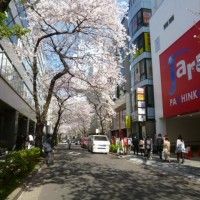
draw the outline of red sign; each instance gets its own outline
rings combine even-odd
[[[160,55],[161,84],[162,84],[163,110],[164,117],[170,117],[178,115],[190,113],[200,111],[200,38],[198,39],[197,37],[200,33],[199,29],[200,27],[200,21],[196,24],[190,29],[166,50]]]

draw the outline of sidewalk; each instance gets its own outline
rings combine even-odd
[[[170,160],[171,161],[170,163],[162,161],[158,158],[158,155],[153,155],[152,159],[150,160],[146,160],[143,156],[139,155],[134,155],[131,151],[130,155],[119,155],[118,158],[121,159],[125,159],[129,161],[139,165],[143,165],[155,168],[160,170],[163,172],[168,172],[175,173],[180,175],[194,180],[200,182],[200,158],[196,158],[191,160],[185,159],[185,160],[184,164],[181,164],[177,163],[177,161],[174,155],[172,156]]]

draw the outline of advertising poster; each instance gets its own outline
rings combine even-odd
[[[163,115],[167,118],[179,115],[191,113],[200,111],[200,39],[198,39],[198,35],[200,35],[199,26],[200,28],[200,21],[185,33],[175,42],[166,50],[160,55],[160,61],[161,83],[162,87],[163,107]]]

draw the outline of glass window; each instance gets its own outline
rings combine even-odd
[[[15,2],[15,4],[17,8],[18,14],[20,18],[22,25],[27,28],[29,26],[27,18],[27,14],[25,8],[23,4],[19,2]]]
[[[144,60],[145,62],[145,60],[144,59],[139,62],[140,76],[140,81],[144,80],[145,78],[146,80],[146,75],[145,64]]]
[[[122,110],[122,114],[121,118],[122,116],[122,121],[126,122],[125,121],[126,115],[126,110]]]
[[[6,24],[10,27],[13,27],[15,24],[15,22],[12,14],[10,10],[8,12],[8,16],[6,20]],[[14,35],[10,37],[10,41],[14,44],[17,44],[18,42],[18,37],[15,35]]]
[[[136,52],[134,56],[134,58],[135,58],[141,54],[145,51],[146,52],[150,52],[151,50],[150,38],[150,34],[148,32],[144,32],[146,33],[143,33],[137,37],[135,41],[133,43],[136,47]]]
[[[147,87],[146,85],[146,102],[148,107],[154,107],[154,97],[153,86],[152,85],[148,85]]]
[[[152,79],[152,66],[151,59],[144,59],[142,60],[136,64],[133,68],[134,73],[132,77],[133,77],[134,82],[132,83],[135,85],[139,82],[146,79]]]
[[[108,141],[107,137],[105,136],[94,136],[94,140],[97,141]]]
[[[166,29],[168,25],[168,21],[164,24],[163,28]]]
[[[139,81],[140,83],[140,76],[139,67],[139,63],[137,63],[134,67],[134,85],[136,85]]]
[[[23,99],[29,103],[29,105],[33,106],[34,104],[34,102],[32,94],[29,89],[24,83],[18,72],[12,64],[5,53],[0,53],[1,72],[1,76],[13,87],[18,94],[22,96]],[[0,47],[0,51],[4,51],[1,49]]]
[[[158,52],[160,49],[160,37],[157,37],[154,42],[155,50],[155,52]]]
[[[152,63],[151,59],[146,59],[146,69],[147,75],[147,79],[152,79],[153,78],[152,67]]]
[[[140,28],[143,26],[143,19],[142,10],[140,10],[137,14],[137,19],[138,31],[139,29]]]
[[[149,26],[149,21],[151,17],[151,10],[149,9],[142,9],[140,10],[139,10],[137,14],[132,18],[130,25],[130,29],[129,31],[133,37],[133,34],[137,31],[143,26]]]
[[[144,35],[144,42],[145,50],[146,52],[150,52],[151,50],[150,36],[150,33],[149,32],[145,32]]]
[[[14,87],[18,93],[19,94],[22,96],[23,94],[23,88],[24,90],[23,85],[23,81],[17,72],[15,71],[14,75],[13,76],[13,83]]]
[[[1,71],[3,59],[3,54],[4,54],[2,49],[0,47],[0,73],[1,75]]]
[[[5,77],[6,75],[5,79],[6,78],[8,82],[12,84],[13,76],[15,70],[14,69],[12,65],[8,59],[7,60],[6,74]]]
[[[173,22],[171,21],[174,21],[174,15],[172,15],[169,20],[169,24]]]
[[[143,9],[143,25],[145,26],[149,26],[149,21],[151,17],[151,10],[147,9]]]
[[[138,29],[137,20],[137,16],[135,16],[134,18],[133,16],[132,23],[132,33],[134,34]]]
[[[135,90],[134,89],[133,96],[133,102],[132,103],[134,110],[137,108],[137,95]]]
[[[2,61],[1,74],[5,79],[6,75],[6,70],[7,66],[6,68],[7,64],[7,59],[5,54],[3,54],[2,57]]]

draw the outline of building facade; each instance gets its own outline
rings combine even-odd
[[[154,138],[155,131],[154,110],[153,80],[151,56],[150,34],[149,31],[149,22],[151,15],[151,0],[129,0],[128,21],[128,32],[131,39],[129,46],[135,45],[136,52],[131,55],[130,58],[131,88],[132,116],[133,122],[132,131],[133,135],[137,135],[139,137],[145,137],[148,135]]]
[[[12,37],[8,39],[4,39],[0,40],[0,147],[4,147],[10,149],[20,149],[25,147],[25,141],[28,134],[34,135],[36,118],[35,113],[34,102],[32,94],[33,89],[32,76],[32,71],[28,62],[28,58],[21,60],[14,51],[13,44],[22,46],[22,42],[16,36],[12,36]],[[25,27],[28,27],[28,22],[26,18],[26,11],[24,6],[20,4],[18,0],[14,0],[9,4],[8,17],[6,22],[8,26],[12,26],[15,24],[20,24]]]
[[[200,150],[200,136],[199,132],[200,126],[200,108],[200,72],[199,68],[200,54],[200,14],[199,16],[200,1],[198,0],[189,1],[185,0],[179,0],[169,1],[166,0],[162,1],[153,1],[153,15],[150,21],[151,40],[152,58],[153,63],[155,107],[156,129],[156,133],[167,134],[173,145],[178,135],[181,134],[187,145],[191,145],[193,150],[196,151]]]
[[[126,48],[120,50],[120,53],[122,60],[121,64],[120,62],[121,68],[121,74],[124,78],[127,81],[121,85],[118,85],[116,89],[115,99],[115,104],[114,109],[117,115],[113,118],[111,135],[113,136],[120,137],[131,137],[132,135],[132,129],[131,124],[132,120],[131,113],[131,99],[130,84],[131,80],[130,75],[130,57],[127,53],[128,45],[128,40],[126,43]],[[122,23],[126,30],[128,35],[128,19],[126,14],[121,23]]]

